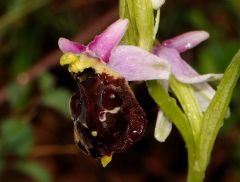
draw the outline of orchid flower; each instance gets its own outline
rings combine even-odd
[[[188,32],[168,40],[164,41],[161,46],[156,46],[154,49],[154,53],[160,57],[168,61],[171,66],[172,73],[176,79],[183,83],[191,84],[193,88],[194,88],[199,99],[200,105],[204,113],[209,104],[215,93],[214,89],[208,84],[205,82],[222,79],[223,74],[208,74],[200,75],[187,63],[181,58],[180,53],[184,52],[196,46],[200,43],[205,40],[209,37],[208,33],[204,31],[191,31],[193,32]]]
[[[86,46],[76,42],[63,38],[59,38],[59,47],[64,54],[60,60],[60,65],[69,65],[69,71],[77,82],[78,86],[78,91],[72,97],[70,103],[71,113],[74,124],[74,134],[75,142],[80,149],[85,153],[101,160],[103,166],[106,166],[111,160],[112,154],[116,152],[121,152],[126,150],[136,142],[144,133],[146,125],[146,117],[144,112],[137,101],[127,82],[128,81],[151,80],[168,80],[170,75],[170,65],[166,60],[162,59],[157,56],[142,49],[132,46],[121,46],[116,48],[127,28],[128,24],[128,20],[124,19],[120,19],[108,27],[104,32],[97,36]]]
[[[159,46],[155,46],[153,52],[161,58],[167,60],[171,67],[171,71],[174,77],[179,81],[183,83],[190,84],[194,90],[200,105],[202,112],[205,112],[210,102],[214,96],[215,90],[207,83],[208,81],[217,80],[222,78],[222,74],[208,74],[200,75],[187,63],[181,58],[180,53],[184,52],[196,46],[200,43],[205,40],[209,37],[208,33],[204,31],[191,31],[193,32],[188,32],[165,41]],[[170,122],[168,120],[163,114],[161,110],[159,112],[155,129],[155,138],[162,142],[166,139],[170,132],[172,127]]]

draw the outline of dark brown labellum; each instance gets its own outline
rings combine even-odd
[[[107,155],[109,156],[116,152],[123,152],[133,145],[144,133],[146,125],[146,117],[144,112],[138,103],[126,80],[120,76],[113,76],[106,73],[96,73],[94,69],[89,68],[80,73],[74,73],[73,76],[78,85],[78,91],[72,96],[70,104],[71,112],[74,123],[75,142],[83,152],[96,158],[100,158]]]

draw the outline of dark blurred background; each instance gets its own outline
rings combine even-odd
[[[113,161],[104,169],[99,163],[79,152],[75,147],[73,141],[73,126],[70,118],[68,106],[69,99],[76,87],[66,68],[60,67],[58,63],[61,53],[58,49],[57,42],[60,36],[85,43],[92,39],[94,35],[101,32],[104,28],[118,18],[118,1],[107,0],[0,0],[0,7],[0,182],[29,182],[33,181],[46,182],[171,182],[182,182],[186,181],[187,165],[187,156],[184,144],[181,137],[175,128],[165,143],[158,143],[153,136],[154,125],[157,108],[149,98],[143,84],[136,90],[136,94],[147,113],[149,122],[145,136],[127,152],[113,156]],[[226,68],[234,54],[240,46],[240,5],[239,0],[185,0],[175,1],[167,0],[162,9],[160,28],[157,35],[160,41],[190,30],[202,29],[210,32],[211,38],[196,48],[184,54],[183,57],[201,73],[216,72],[223,72]],[[205,181],[234,182],[240,182],[240,84],[238,83],[231,102],[231,117],[225,121],[217,140]]]

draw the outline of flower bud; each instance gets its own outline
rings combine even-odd
[[[158,10],[165,2],[165,0],[152,0],[152,5],[154,10]]]

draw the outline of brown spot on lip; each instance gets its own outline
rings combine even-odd
[[[79,88],[78,92],[73,95],[70,103],[72,116],[75,123],[75,128],[81,138],[79,141],[84,148],[95,158],[100,158],[106,155],[110,155],[115,152],[123,152],[133,145],[144,133],[146,125],[146,119],[144,111],[139,105],[126,80],[122,77],[114,77],[105,73],[101,73],[96,74],[92,68],[84,70],[82,73],[72,74],[77,83]],[[99,119],[104,112],[106,118],[103,122]],[[90,132],[95,131],[97,132],[97,136],[93,136]],[[119,108],[118,112],[113,112],[115,108]],[[110,96],[114,94],[114,98]]]

